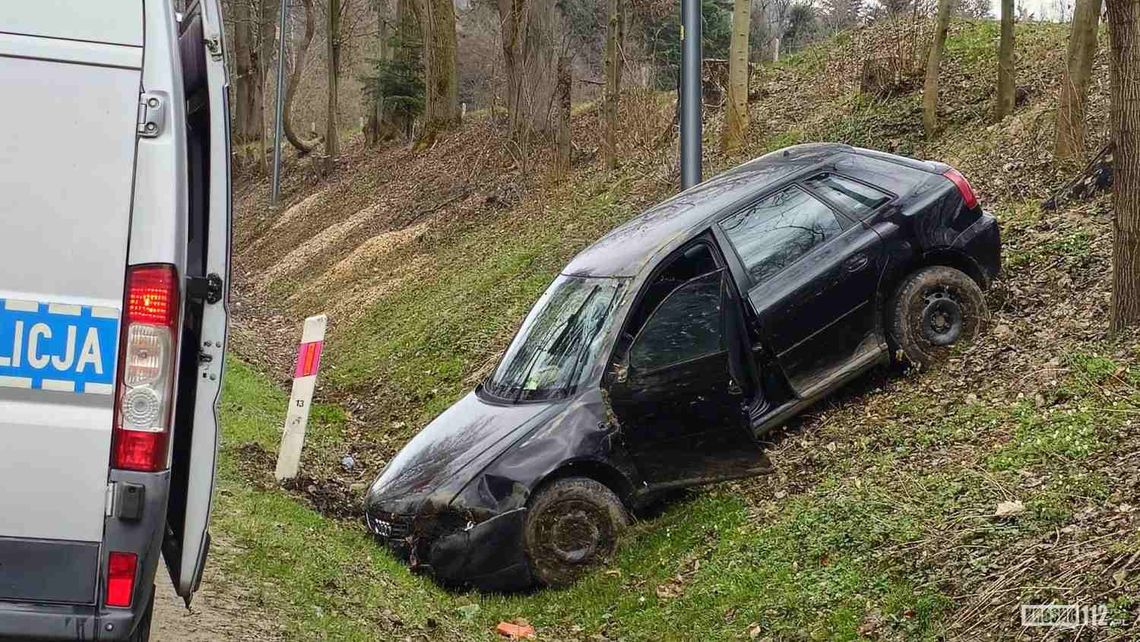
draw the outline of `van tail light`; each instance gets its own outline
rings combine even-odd
[[[963,199],[966,208],[970,210],[976,208],[978,203],[977,198],[968,180],[957,169],[949,168],[942,174],[956,185]]]
[[[105,605],[116,607],[130,607],[135,584],[138,556],[134,553],[111,551],[108,556]]]
[[[167,467],[167,446],[169,441],[180,300],[176,269],[170,265],[146,265],[128,268],[122,330],[118,359],[118,386],[114,420],[112,468],[148,472],[162,471]]]

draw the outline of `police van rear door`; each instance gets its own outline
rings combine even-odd
[[[171,465],[171,486],[163,553],[176,590],[188,603],[199,584],[209,546],[208,526],[211,508],[219,434],[217,411],[221,388],[227,325],[227,295],[229,280],[230,228],[230,157],[226,71],[223,51],[222,16],[218,0],[201,0],[189,6],[180,23],[179,46],[187,108],[187,173],[189,185],[187,235],[187,301],[182,334],[178,397]]]
[[[127,259],[144,34],[141,2],[5,2],[0,24],[0,228],[0,543],[0,601],[46,601],[77,604],[94,604],[107,497],[119,321]]]

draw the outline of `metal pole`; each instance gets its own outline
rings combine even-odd
[[[278,60],[276,86],[276,100],[274,124],[272,181],[271,194],[271,205],[276,207],[280,194],[281,162],[281,140],[283,132],[284,89],[285,49],[288,4],[286,0],[281,0],[279,25]]]
[[[701,182],[701,155],[702,133],[701,102],[701,63],[702,57],[701,0],[682,0],[682,43],[683,49],[681,69],[680,122],[680,154],[682,190]]]

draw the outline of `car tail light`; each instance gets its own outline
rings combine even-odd
[[[137,554],[133,553],[111,551],[108,556],[105,605],[116,607],[130,607],[136,578],[137,563],[138,559]]]
[[[148,472],[166,469],[175,368],[180,298],[176,271],[172,265],[147,265],[128,268],[122,332],[119,351],[117,403],[115,408],[112,464],[114,468]]]
[[[966,208],[973,210],[978,204],[977,198],[968,180],[957,169],[951,168],[942,173],[944,176],[953,182],[958,189],[963,199]]]

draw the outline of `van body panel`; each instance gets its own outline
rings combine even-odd
[[[141,69],[143,51],[141,47],[56,39],[5,33],[0,33],[0,56],[8,56],[29,59],[131,69]]]
[[[73,393],[9,388],[0,388],[0,429],[8,436],[0,453],[0,515],[18,515],[19,519],[0,519],[0,537],[13,537],[98,542],[102,539],[107,487],[112,397]]]
[[[128,264],[135,265],[158,263],[174,264],[180,276],[185,274],[187,197],[185,101],[177,45],[177,28],[169,2],[162,0],[147,0],[145,7],[148,18],[145,55],[142,72],[142,87],[146,96],[156,97],[163,103],[164,117],[157,136],[138,138],[135,183],[130,230],[130,250]]]
[[[139,46],[143,44],[143,17],[138,0],[42,0],[30,1],[16,0],[4,3],[3,21],[0,25],[0,32],[63,39]]]
[[[82,376],[76,357],[67,355],[89,324],[76,318],[77,338],[69,338],[66,320],[50,312],[105,315],[117,327],[97,333],[102,375],[114,369],[128,240],[140,70],[22,58],[0,53],[0,86],[20,87],[0,100],[0,123],[9,123],[0,139],[0,192],[5,213],[4,233],[0,235],[0,295],[0,339],[0,392],[0,431],[9,436],[0,455],[0,515],[20,515],[20,519],[0,519],[0,536],[98,543],[102,538],[114,399],[106,378],[93,388],[73,383]],[[54,357],[63,368],[53,371],[45,357]],[[29,315],[41,315],[42,327],[34,334],[37,324]],[[39,368],[28,362],[35,351]],[[66,100],[60,96],[60,87],[68,87]],[[42,45],[46,38],[31,39]]]
[[[99,544],[94,542],[64,542],[48,540],[0,537],[0,566],[5,570],[0,577],[0,600],[40,601],[45,600],[84,604],[93,603],[95,596],[96,578],[99,561]]]

